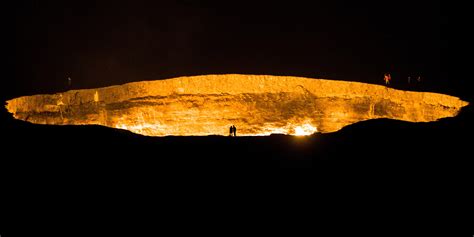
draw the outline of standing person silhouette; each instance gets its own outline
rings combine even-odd
[[[391,75],[389,73],[385,73],[384,76],[384,81],[386,85],[390,84],[391,79]]]
[[[231,125],[229,129],[229,136],[232,136],[233,134],[233,125]]]
[[[236,136],[236,128],[233,124],[232,127],[233,125],[233,132],[235,138]]]

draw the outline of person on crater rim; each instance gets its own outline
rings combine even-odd
[[[384,76],[384,81],[386,85],[389,85],[391,80],[391,76],[390,73],[385,73]]]

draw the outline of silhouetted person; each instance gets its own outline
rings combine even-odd
[[[231,125],[229,129],[229,136],[232,136],[233,134],[233,125]]]
[[[233,124],[232,127],[233,125],[233,132],[235,138],[236,135],[236,128]]]

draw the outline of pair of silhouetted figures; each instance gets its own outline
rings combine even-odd
[[[235,138],[236,134],[236,128],[233,124],[232,126],[230,126],[229,132],[229,136],[234,136]]]
[[[417,83],[421,83],[421,76],[419,76],[415,79],[417,80],[413,82]],[[410,76],[408,76],[408,84],[412,83],[412,80]]]

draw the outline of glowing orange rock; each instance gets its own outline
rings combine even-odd
[[[152,136],[181,135],[228,135],[229,126],[233,124],[237,127],[237,135],[267,135],[274,133],[305,135],[317,132],[334,132],[349,124],[369,119],[386,118],[416,122],[427,122],[454,116],[468,103],[456,97],[436,93],[403,91],[389,88],[384,86],[353,82],[280,76],[229,74],[231,75],[211,75],[175,78],[164,80],[136,82],[122,85],[95,89],[73,90],[58,94],[26,96],[7,101],[7,109],[15,118],[39,124],[77,125],[96,124],[116,128],[126,129],[136,133]]]

